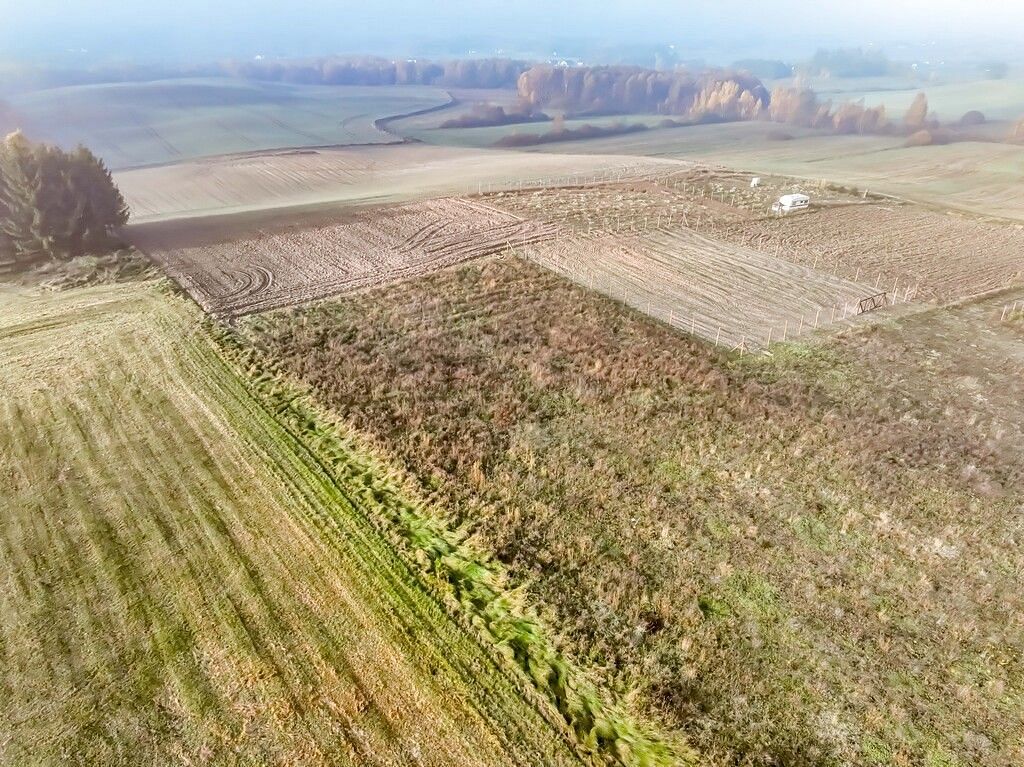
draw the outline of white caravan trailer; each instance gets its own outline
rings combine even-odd
[[[785,213],[808,208],[810,201],[809,195],[797,193],[783,195],[779,198],[778,205],[781,211]]]

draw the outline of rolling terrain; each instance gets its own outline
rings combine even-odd
[[[950,208],[1024,223],[1024,205],[1018,192],[1024,172],[1024,146],[982,142],[965,142],[941,146],[905,147],[903,138],[879,136],[836,136],[767,123],[735,123],[654,130],[636,134],[545,146],[542,151],[626,155],[702,162],[755,173],[774,174],[802,179],[814,185],[820,181],[899,196],[944,210]],[[792,136],[792,140],[779,140],[779,135]]]
[[[465,104],[380,125],[377,120],[443,104],[449,95],[431,88],[315,87],[205,80],[51,90],[22,97],[15,107],[64,144],[83,136],[108,158],[134,215],[125,237],[186,293],[150,281],[48,292],[0,287],[0,763],[140,764],[623,765],[1016,767],[1024,761],[1024,674],[1020,531],[1024,280],[1024,148],[979,142],[907,149],[898,137],[838,136],[766,123],[703,125],[513,151],[487,149],[497,137],[548,125],[434,131]],[[146,273],[138,253],[53,267],[50,288]],[[770,204],[792,190],[811,193],[811,211],[777,218]]]
[[[383,118],[438,107],[449,103],[449,95],[441,89],[417,86],[368,87],[358,86],[311,86],[211,78],[62,87],[21,94],[10,100],[19,124],[0,126],[5,132],[20,127],[32,138],[70,147],[82,142],[116,169],[185,161],[203,157],[297,147],[392,143],[399,139],[379,129],[375,122]]]
[[[674,164],[646,158],[584,155],[526,154],[518,152],[437,147],[413,145],[268,152],[255,155],[198,160],[160,167],[126,170],[114,176],[133,212],[133,223],[245,213],[271,213],[276,209],[313,210],[333,209],[343,213],[343,206],[376,205],[442,196],[463,195],[493,189],[551,185],[558,179],[616,175],[655,170]]]

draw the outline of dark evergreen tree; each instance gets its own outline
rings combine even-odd
[[[14,261],[28,261],[39,257],[45,253],[45,245],[38,236],[38,207],[37,203],[39,187],[35,158],[31,143],[18,131],[8,136],[0,149],[0,229],[8,241]]]
[[[128,209],[109,172],[101,160],[83,146],[67,153],[55,146],[31,143],[19,132],[6,137],[0,148],[0,261],[30,262],[44,258],[65,259],[86,253],[104,252],[114,244],[112,234],[128,221]]]

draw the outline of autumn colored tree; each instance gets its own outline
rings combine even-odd
[[[1022,118],[1016,122],[1008,135],[1007,140],[1012,143],[1024,143],[1024,118]]]
[[[928,102],[925,93],[919,92],[916,96],[904,116],[904,126],[908,131],[915,132],[928,127]]]
[[[768,106],[769,95],[760,80],[748,73],[712,70],[696,73],[685,70],[659,71],[633,67],[567,67],[536,66],[519,76],[518,89],[521,100],[533,108],[557,108],[576,115],[604,113],[633,113],[640,112],[682,116],[695,120],[711,117],[730,120],[754,119]]]
[[[827,112],[831,111],[830,103],[821,104],[818,100],[817,94],[809,88],[788,88],[779,86],[772,91],[769,106],[766,117],[774,122],[785,123],[807,127],[817,127],[818,118],[822,108]]]

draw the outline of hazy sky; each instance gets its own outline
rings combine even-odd
[[[636,42],[706,44],[709,49],[734,44],[784,55],[788,45],[880,42],[973,39],[986,37],[1011,43],[1024,39],[1024,0],[812,0],[796,3],[743,0],[523,0],[362,0],[130,0],[0,0],[0,55],[49,55],[84,48],[95,56],[160,58],[170,56],[246,56],[261,52],[292,55],[356,51],[399,52],[411,45],[446,41],[465,48],[476,40],[536,52],[550,40],[577,38],[612,46]]]

